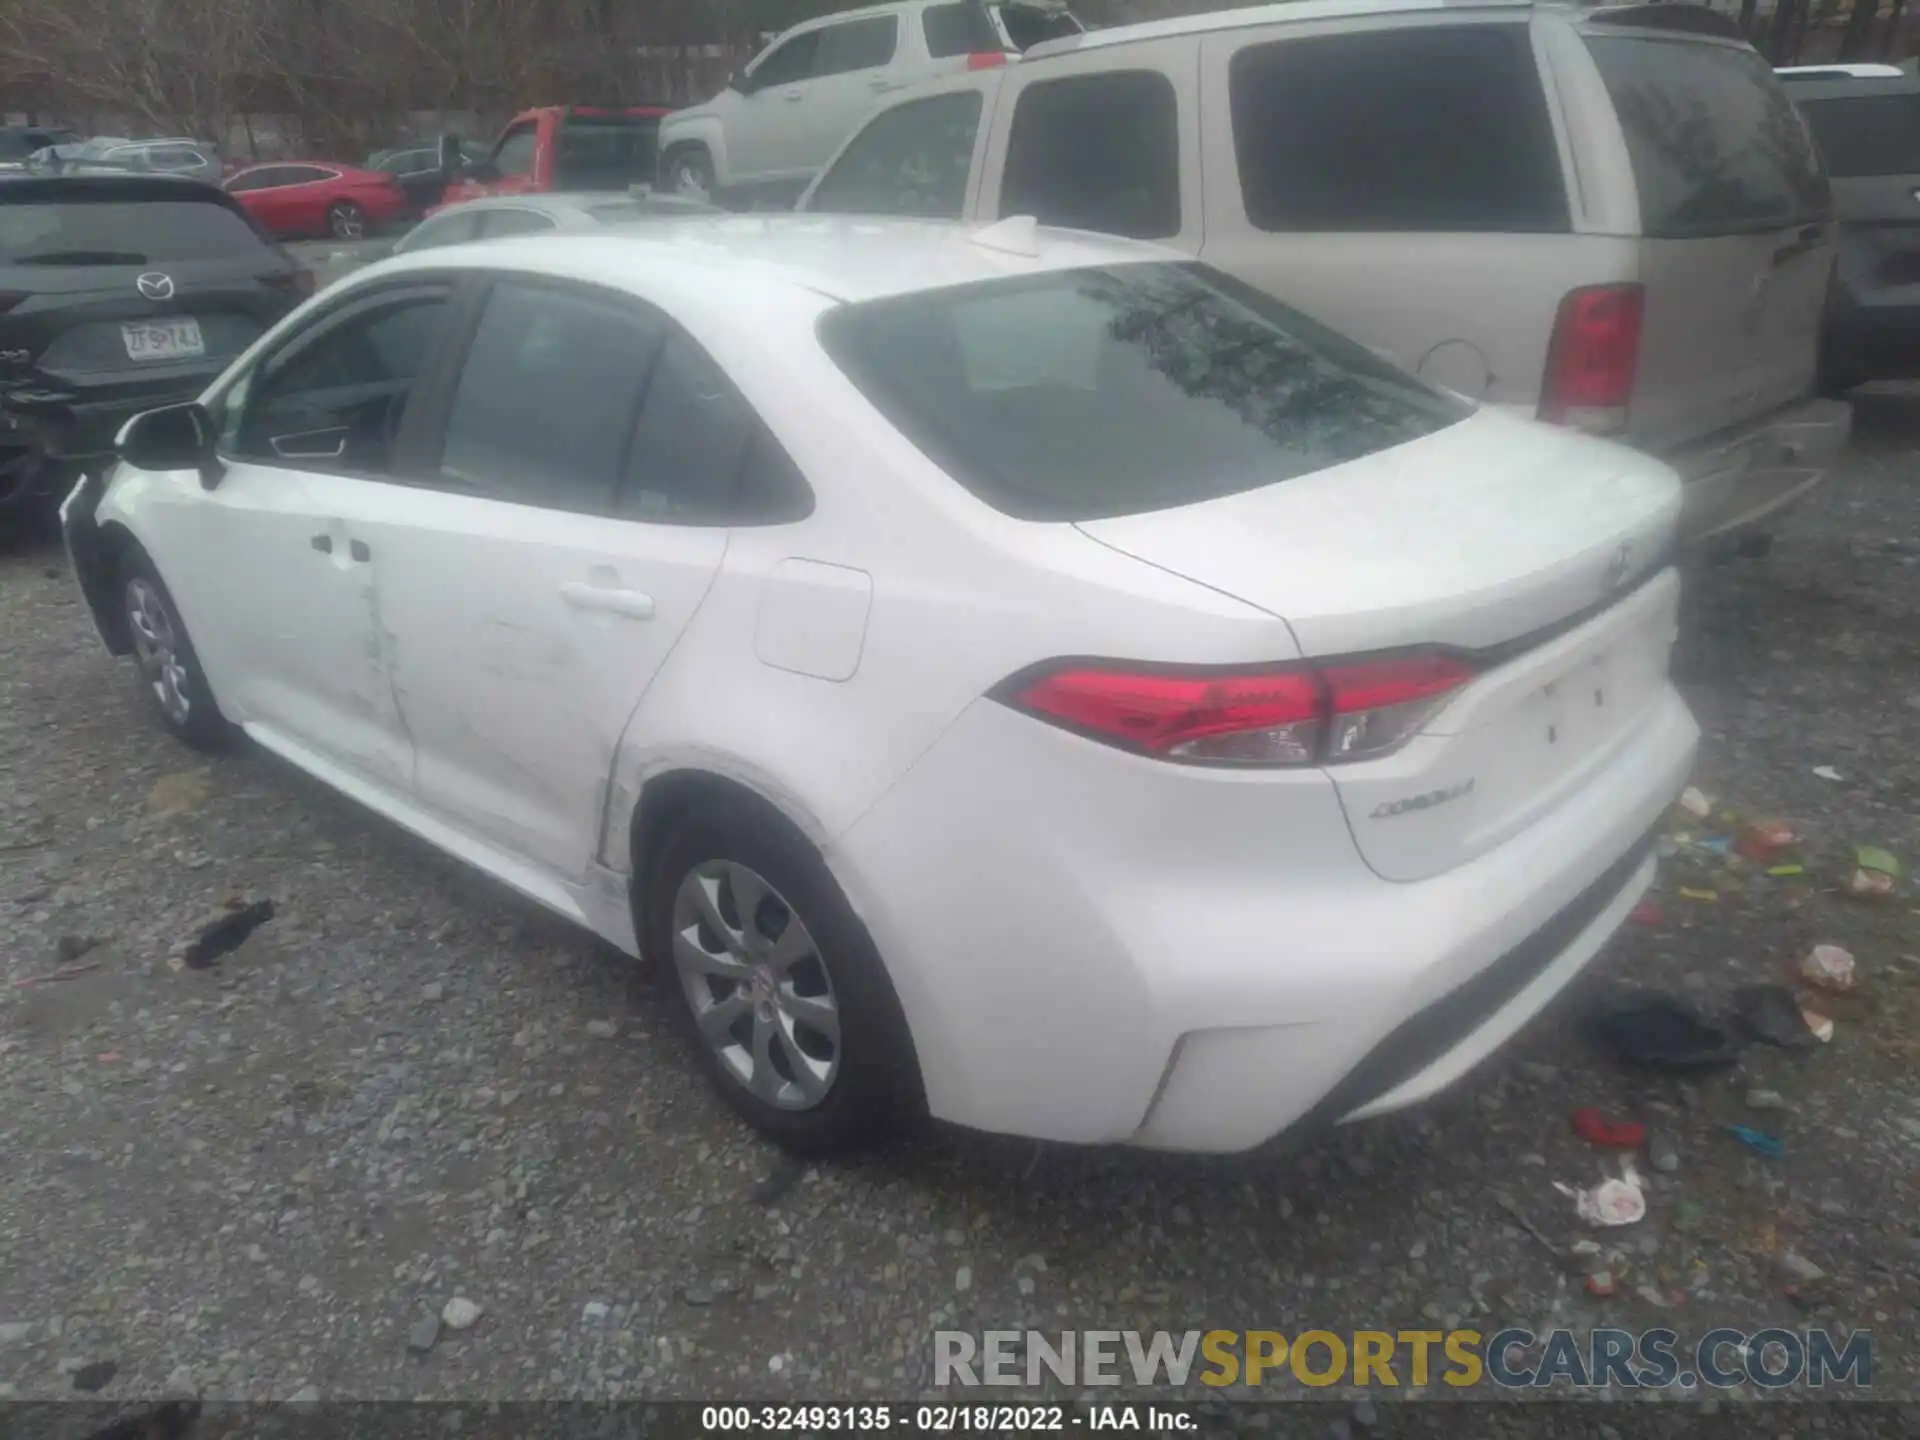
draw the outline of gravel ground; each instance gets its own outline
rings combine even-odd
[[[1707,733],[1699,784],[1730,805],[1789,817],[1804,834],[1805,879],[1726,874],[1713,857],[1682,853],[1662,877],[1658,919],[1629,925],[1590,980],[1438,1104],[1261,1157],[1214,1161],[1038,1147],[939,1130],[883,1157],[837,1167],[791,1168],[736,1123],[697,1077],[660,985],[604,947],[526,907],[259,752],[203,765],[147,721],[127,667],[101,650],[57,549],[29,547],[0,560],[0,1149],[0,1396],[69,1396],[78,1366],[111,1360],[109,1400],[188,1383],[219,1398],[341,1397],[912,1396],[928,1391],[936,1328],[1423,1328],[1666,1323],[1694,1338],[1715,1324],[1872,1327],[1878,1394],[1912,1396],[1920,1254],[1920,950],[1910,892],[1870,905],[1835,892],[1860,841],[1920,860],[1920,641],[1920,401],[1864,405],[1855,455],[1820,503],[1793,517],[1770,558],[1709,568],[1693,578],[1680,666]],[[1676,988],[1721,1014],[1735,986],[1775,978],[1816,940],[1842,943],[1859,957],[1861,991],[1834,1004],[1835,1040],[1808,1052],[1750,1051],[1738,1070],[1689,1085],[1626,1074],[1576,1036],[1579,1009],[1620,978]],[[1603,1159],[1569,1132],[1568,1113],[1583,1104],[1652,1121],[1677,1148],[1678,1170],[1647,1173],[1650,1215],[1631,1230],[1589,1232],[1552,1182],[1595,1183]],[[273,898],[279,914],[214,969],[174,968],[168,955],[233,896]],[[1518,1213],[1555,1247],[1595,1234],[1619,1293],[1597,1299],[1514,1220]],[[408,1331],[458,1296],[481,1307],[477,1323],[410,1353]],[[1761,1159],[1720,1127],[1756,1123],[1785,1139],[1784,1157]],[[72,978],[22,986],[92,940]],[[1784,1110],[1748,1109],[1752,1088],[1778,1091]],[[1681,882],[1714,887],[1713,902],[1680,899]]]

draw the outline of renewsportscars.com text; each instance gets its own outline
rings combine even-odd
[[[1512,1328],[1488,1334],[1469,1330],[1437,1331],[1191,1331],[939,1331],[934,1334],[934,1384],[941,1387],[1038,1386],[1050,1380],[1077,1387],[1281,1385],[1426,1386],[1435,1381],[1460,1389],[1488,1383],[1501,1388],[1693,1388],[1872,1386],[1872,1332],[1713,1329],[1689,1343],[1672,1329],[1535,1332]]]

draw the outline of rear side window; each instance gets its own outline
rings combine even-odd
[[[958,219],[963,212],[976,137],[983,109],[983,98],[977,91],[966,91],[905,103],[878,116],[862,130],[823,177],[808,202],[809,211]]]
[[[658,118],[638,117],[571,119],[559,130],[555,154],[556,184],[558,189],[621,190],[634,183],[652,181],[657,144]]]
[[[507,501],[588,514],[607,515],[650,364],[662,341],[664,328],[629,308],[574,292],[505,282],[494,286],[466,357],[448,418],[440,470],[446,479]]]
[[[820,77],[885,66],[893,60],[897,42],[898,18],[890,15],[833,25],[821,30],[811,69],[811,76]]]
[[[1114,71],[1032,84],[1019,95],[1010,130],[1000,206],[1001,215],[1031,215],[1043,223],[1141,239],[1160,239],[1177,235],[1181,228],[1177,100],[1171,83],[1158,71]]]
[[[1801,101],[1801,109],[1814,133],[1830,175],[1836,179],[1920,175],[1920,94],[1849,97]]]
[[[955,3],[931,6],[922,12],[923,31],[929,54],[934,58],[948,58],[975,53],[1001,52],[1003,44],[984,7],[976,3]]]
[[[1082,33],[1082,27],[1070,14],[1030,5],[1008,4],[996,7],[995,11],[1015,49],[1022,52],[1045,41],[1073,36]]]
[[[537,139],[535,128],[531,125],[526,125],[512,131],[501,140],[492,159],[493,166],[502,176],[523,176],[531,173],[534,165]]]
[[[15,264],[68,265],[140,265],[212,256],[263,257],[267,247],[245,219],[221,205],[210,201],[65,200],[48,203],[0,204],[0,260]]]
[[[842,307],[826,316],[820,332],[826,350],[883,415],[959,483],[995,509],[1028,520],[1068,521],[1149,512],[1264,487],[1420,438],[1466,417],[1471,407],[1428,386],[1278,302],[1202,265],[1154,263],[1048,273]]]
[[[1458,25],[1341,35],[1249,46],[1235,54],[1229,66],[1229,92],[1237,163],[1248,220],[1263,231],[1553,232],[1570,227],[1558,152],[1525,25]]]
[[[1643,233],[1650,238],[1686,238],[1779,228],[1827,216],[1831,205],[1829,188],[1806,125],[1764,61],[1751,49],[1698,41],[1594,35],[1586,40],[1610,93],[1626,137],[1640,200]]]

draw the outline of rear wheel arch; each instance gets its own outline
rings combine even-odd
[[[132,645],[120,596],[129,556],[134,553],[145,554],[144,549],[129,528],[117,520],[108,520],[98,525],[97,538],[100,566],[99,577],[104,583],[104,592],[97,603],[89,590],[87,597],[93,604],[111,654],[123,656],[132,652]]]
[[[629,869],[634,893],[636,926],[645,926],[638,905],[648,877],[675,822],[685,815],[718,809],[730,818],[762,821],[818,852],[823,838],[817,825],[795,815],[753,786],[711,770],[680,768],[660,772],[644,781],[629,823]]]

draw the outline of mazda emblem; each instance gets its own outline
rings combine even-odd
[[[1621,541],[1608,563],[1605,578],[1605,588],[1609,590],[1616,589],[1625,582],[1631,570],[1634,550],[1632,539]]]
[[[170,299],[175,293],[174,280],[164,272],[147,272],[138,276],[135,283],[138,290],[144,297],[155,301]]]

